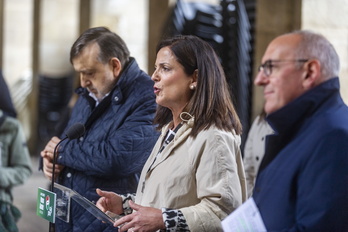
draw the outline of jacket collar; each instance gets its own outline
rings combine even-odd
[[[291,140],[303,126],[305,124],[311,119],[313,115],[319,113],[327,108],[327,105],[332,104],[332,101],[336,101],[340,98],[339,89],[339,81],[337,77],[324,82],[311,90],[310,90],[282,108],[266,117],[267,121],[274,130],[274,134],[266,136],[266,141],[265,154],[259,168],[259,173],[268,166],[268,165]]]
[[[194,123],[194,117],[191,117],[190,119],[184,122],[183,123],[182,121],[183,125],[176,133],[176,136],[174,137],[174,141],[181,137],[182,134],[189,129],[193,127]],[[173,127],[173,121],[171,121],[161,129],[161,136],[164,137],[167,133],[168,130]],[[191,130],[190,131],[191,133]]]
[[[172,154],[173,149],[174,149],[180,144],[188,138],[191,132],[194,122],[194,117],[193,117],[187,121],[183,122],[183,124],[180,129],[176,132],[175,136],[171,143],[168,144],[161,154],[160,157],[157,157],[157,153],[162,145],[161,143],[156,144],[155,148],[154,149],[155,155],[153,158],[154,160],[156,156],[156,160],[154,163],[151,167],[148,173],[165,160]],[[161,131],[161,135],[158,141],[162,141],[163,139],[166,135],[168,130],[173,127],[173,122],[171,122],[164,126]]]
[[[338,76],[322,83],[316,87],[310,90],[277,111],[266,116],[266,120],[271,126],[275,132],[275,134],[283,134],[281,133],[292,131],[299,126],[300,122],[304,121],[305,118],[312,115],[322,104],[324,102],[334,94],[339,94],[339,81]]]

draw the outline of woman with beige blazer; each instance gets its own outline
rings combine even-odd
[[[126,214],[120,219],[114,222],[114,226],[118,226],[120,231],[215,231],[222,231],[221,221],[242,203],[246,198],[246,190],[245,177],[240,148],[241,125],[230,98],[224,73],[217,56],[210,45],[197,37],[193,36],[177,36],[163,41],[158,45],[155,70],[152,76],[158,107],[155,117],[154,122],[162,132],[142,171],[136,194],[130,194],[123,196],[111,192],[96,190],[101,197],[96,204],[104,212],[108,211],[118,214]]]

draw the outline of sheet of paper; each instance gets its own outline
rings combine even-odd
[[[265,232],[267,231],[263,222],[259,211],[255,203],[253,198],[249,198],[244,204],[239,207],[227,217],[222,221],[222,225],[224,232]]]

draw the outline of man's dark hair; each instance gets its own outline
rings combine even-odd
[[[73,59],[79,55],[85,47],[92,43],[96,42],[100,48],[100,53],[98,57],[101,63],[106,64],[113,56],[119,59],[123,67],[129,62],[130,53],[125,43],[122,38],[115,33],[111,32],[108,28],[104,27],[93,27],[95,28],[90,28],[83,32],[80,36],[71,47],[70,56],[70,62],[72,63]]]

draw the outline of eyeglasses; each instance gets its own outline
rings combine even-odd
[[[293,60],[268,60],[264,62],[264,63],[259,66],[258,71],[258,72],[263,71],[264,73],[267,77],[271,75],[272,73],[272,68],[274,67],[273,63],[284,62],[306,62],[310,59],[297,59]]]

